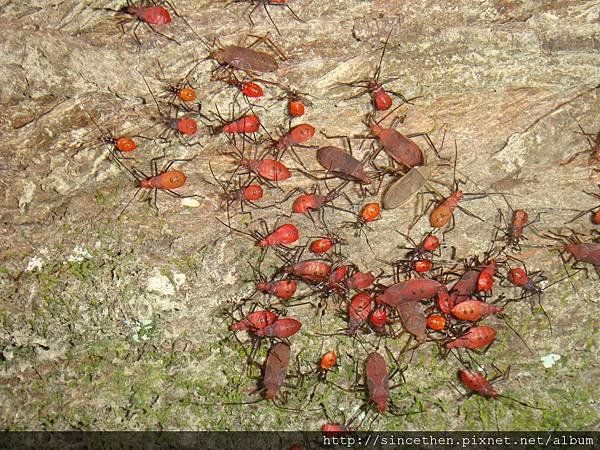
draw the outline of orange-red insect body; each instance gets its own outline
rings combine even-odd
[[[474,371],[460,370],[459,375],[461,381],[465,387],[473,391],[478,393],[483,396],[489,398],[494,398],[498,397],[498,394],[489,381],[482,375]]]
[[[600,265],[600,243],[581,243],[579,244],[566,244],[563,246],[563,250],[568,253],[571,254],[576,261],[593,264],[594,265]]]
[[[523,228],[527,225],[528,221],[528,213],[522,209],[518,209],[514,211],[513,220],[510,232],[510,238],[513,243],[517,243],[521,239],[523,235]]]
[[[331,270],[331,264],[328,262],[320,260],[308,260],[306,261],[302,261],[288,266],[283,269],[284,272],[298,277],[310,282],[321,282],[326,280]]]
[[[126,153],[128,153],[134,151],[137,147],[137,146],[134,140],[130,138],[126,137],[122,137],[115,140],[114,139],[114,144],[115,148],[121,152]]]
[[[147,23],[151,25],[160,25],[167,24],[171,22],[171,18],[169,12],[165,8],[157,6],[151,6],[149,7],[130,7],[126,9],[127,13],[132,15],[139,20]]]
[[[536,290],[535,286],[532,280],[528,276],[525,270],[519,267],[520,268],[511,269],[508,275],[509,281],[514,284],[528,290]]]
[[[177,118],[173,119],[168,119],[167,122],[168,126],[178,131],[182,134],[190,136],[196,134],[197,130],[197,124],[195,120],[190,118]]]
[[[327,287],[336,291],[340,290],[340,283],[346,278],[349,267],[346,265],[342,265],[333,270],[329,275],[327,279]]]
[[[186,102],[191,102],[195,100],[196,98],[196,93],[194,89],[190,88],[183,88],[177,90],[177,94],[180,100]]]
[[[251,184],[241,189],[242,198],[249,201],[257,201],[263,198],[263,190],[261,186],[257,184]]]
[[[279,342],[272,346],[265,362],[264,371],[263,384],[265,388],[265,398],[270,399],[274,399],[277,393],[283,384],[285,380],[286,375],[289,364],[290,352],[290,348],[287,344]]]
[[[348,334],[354,334],[359,326],[368,319],[371,312],[372,298],[368,294],[362,293],[357,293],[352,299],[348,309],[349,323]]]
[[[379,309],[374,310],[369,319],[370,323],[377,332],[382,333],[385,331],[385,326],[387,322],[387,314],[386,310],[382,308],[377,308]]]
[[[291,173],[287,167],[277,160],[268,159],[254,160],[243,159],[239,162],[242,166],[254,172],[264,179],[271,181],[282,181],[291,177]]]
[[[346,279],[344,283],[348,289],[353,289],[357,290],[366,289],[374,283],[375,279],[375,275],[371,272],[357,272],[347,279]]]
[[[361,162],[357,160],[344,150],[337,147],[328,146],[317,149],[317,159],[322,166],[329,172],[341,178],[365,184],[370,184],[373,182],[365,170]]]
[[[271,337],[286,338],[291,336],[299,331],[302,326],[300,322],[295,319],[291,318],[283,318],[275,321],[271,324],[254,332],[258,336],[266,336]]]
[[[178,170],[169,170],[158,175],[139,181],[139,188],[156,189],[167,189],[167,190],[179,188],[185,184],[186,178],[185,174]]]
[[[453,305],[469,299],[476,290],[480,272],[479,270],[469,270],[462,275],[459,281],[454,284],[450,292],[450,298]]]
[[[262,247],[277,245],[285,245],[290,244],[298,240],[299,236],[298,228],[292,224],[285,224],[277,228],[274,232],[273,232],[260,241],[259,244]]]
[[[335,352],[336,351],[330,351],[322,355],[322,357],[320,361],[320,369],[326,371],[332,369],[335,365],[337,361],[337,356]]]
[[[222,131],[226,133],[254,133],[258,131],[260,127],[260,119],[254,115],[249,115],[251,116],[246,116],[223,126]]]
[[[452,315],[460,320],[471,321],[477,321],[488,315],[502,312],[504,308],[476,300],[467,300],[455,306],[451,310]]]
[[[326,196],[321,195],[309,194],[303,194],[298,196],[295,200],[292,205],[292,209],[293,213],[302,214],[306,213],[313,210],[316,210],[322,207],[326,201]]]
[[[440,244],[438,237],[430,234],[423,241],[421,245],[421,248],[426,251],[431,252],[432,252],[439,248]]]
[[[381,210],[381,206],[377,203],[368,203],[362,208],[360,220],[363,222],[372,222],[376,220],[380,217]]]
[[[432,260],[423,259],[422,260],[418,260],[413,263],[413,265],[415,272],[420,273],[424,273],[430,271],[432,267]]]
[[[271,294],[278,298],[286,300],[291,298],[296,291],[297,287],[297,282],[293,280],[278,280],[280,281],[264,282],[260,282],[256,284],[256,288],[261,291],[265,293]]]
[[[433,315],[429,315],[426,319],[426,326],[431,329],[435,331],[440,331],[444,329],[445,329],[447,323],[445,318],[441,315],[437,314],[431,314]]]
[[[260,311],[255,311],[247,315],[245,318],[238,322],[230,325],[230,330],[255,330],[262,329],[271,324],[277,320],[277,314],[267,310],[262,310]]]
[[[378,352],[370,353],[367,359],[366,370],[366,377],[369,396],[369,400],[376,404],[377,409],[380,413],[384,413],[387,409],[387,404],[389,397],[389,382],[388,371],[383,357]]]
[[[240,46],[230,45],[211,53],[211,57],[215,59],[219,64],[226,65],[248,72],[275,72],[279,67],[276,60],[272,56],[267,53]]]
[[[384,150],[391,158],[409,168],[424,165],[424,160],[423,153],[416,143],[404,136],[393,128],[387,129],[382,127],[377,124],[372,124],[371,129],[372,133],[377,136]]]
[[[462,191],[457,191],[449,197],[444,200],[431,212],[430,219],[430,225],[435,228],[440,228],[444,226],[449,223],[453,215],[453,211],[456,207],[461,199],[463,194]]]
[[[400,282],[385,289],[383,293],[378,298],[378,303],[384,303],[390,306],[395,306],[403,302],[423,300],[430,298],[442,291],[446,291],[446,287],[438,281],[427,279],[414,279]]]
[[[486,292],[491,290],[493,286],[493,278],[495,273],[496,267],[496,259],[490,261],[490,263],[483,268],[480,273],[477,282],[477,290]]]
[[[524,286],[529,281],[529,277],[527,275],[526,271],[522,268],[514,268],[516,269],[511,269],[509,273],[509,280],[514,284],[520,286]]]
[[[314,135],[316,130],[312,125],[306,124],[300,124],[291,129],[291,131],[284,136],[277,142],[276,147],[277,150],[282,150],[289,147],[307,142]]]
[[[373,101],[375,108],[380,111],[384,111],[390,108],[393,102],[391,97],[383,88],[380,83],[374,80],[371,80],[368,85]]]
[[[450,294],[445,290],[438,292],[437,299],[437,304],[438,308],[441,312],[445,314],[449,314],[451,310],[454,306],[454,302]]]
[[[299,99],[291,99],[289,102],[288,108],[289,112],[290,115],[296,117],[302,116],[305,112],[305,107],[303,102]]]
[[[262,97],[264,93],[262,87],[256,83],[252,82],[242,82],[241,87],[242,92],[245,96],[253,98],[257,98]]]
[[[492,328],[488,326],[478,326],[472,328],[462,336],[445,344],[446,348],[463,348],[476,349],[488,346],[493,342],[496,336],[496,331]]]
[[[334,245],[334,241],[329,238],[321,238],[312,242],[310,246],[310,251],[316,254],[322,254],[327,252],[332,249]]]

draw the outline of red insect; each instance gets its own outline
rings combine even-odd
[[[372,298],[368,294],[362,293],[357,293],[351,300],[348,310],[349,323],[348,328],[348,334],[353,335],[360,325],[368,319],[371,312],[372,302]]]
[[[346,279],[348,271],[350,266],[346,265],[342,265],[332,270],[327,279],[326,285],[328,289],[333,290],[334,292],[338,292],[342,289],[341,283]]]
[[[317,254],[323,254],[328,252],[334,247],[335,243],[334,239],[328,238],[321,238],[314,241],[310,244],[310,252]]]
[[[600,243],[593,242],[591,243],[572,243],[563,245],[563,250],[574,258],[578,262],[589,263],[593,265],[600,265]]]
[[[259,98],[264,95],[264,91],[260,85],[253,81],[241,81],[237,79],[233,74],[223,79],[226,82],[230,85],[238,87],[241,93],[247,97],[254,98]]]
[[[284,318],[276,320],[272,323],[261,329],[254,331],[257,336],[264,336],[282,338],[286,338],[291,336],[298,332],[302,326],[300,322],[295,319],[291,318]]]
[[[510,366],[502,376],[491,381],[488,381],[484,375],[472,370],[459,370],[459,378],[464,386],[471,391],[483,396],[483,397],[495,399],[499,397],[508,399],[524,406],[535,409],[544,410],[546,409],[544,408],[537,407],[505,395],[499,394],[491,384],[494,383],[502,378],[507,378]]]
[[[497,398],[498,394],[489,381],[484,376],[479,373],[474,371],[460,370],[459,375],[460,379],[464,386],[473,391],[478,393],[483,396],[489,398]]]
[[[253,115],[249,115],[229,123],[221,127],[221,131],[225,133],[233,133],[248,134],[257,132],[261,127],[260,120],[257,116]]]
[[[451,309],[454,307],[454,301],[450,294],[447,291],[443,290],[437,293],[437,304],[438,308],[442,313],[446,314],[450,314]]]
[[[127,136],[117,137],[112,134],[109,130],[103,131],[91,114],[84,110],[85,114],[90,118],[100,135],[100,140],[99,144],[93,144],[84,148],[95,147],[98,145],[107,145],[111,147],[112,156],[118,159],[119,154],[132,152],[137,148],[137,144],[132,138]],[[83,148],[80,147],[75,154],[79,153]]]
[[[274,231],[270,234],[261,240],[260,239],[259,245],[262,247],[277,245],[287,245],[297,241],[299,237],[299,233],[295,225],[291,224],[284,224],[279,227]]]
[[[375,281],[375,275],[371,272],[359,272],[357,271],[351,276],[346,279],[344,283],[347,289],[361,290],[370,287]]]
[[[289,299],[295,294],[297,287],[297,282],[293,280],[281,280],[277,281],[273,281],[269,282],[264,281],[256,284],[256,288],[262,292],[267,293],[273,295],[278,298],[285,300]]]
[[[435,331],[440,331],[445,329],[447,325],[447,322],[444,316],[437,314],[431,314],[433,315],[429,315],[426,319],[426,323],[427,327]]]
[[[378,203],[366,203],[363,207],[356,221],[352,222],[345,222],[353,227],[356,231],[355,235],[359,236],[364,233],[368,245],[370,246],[365,228],[370,229],[368,224],[380,219],[381,207]]]
[[[372,313],[369,319],[369,322],[376,332],[381,334],[385,333],[385,326],[387,323],[387,311],[383,308],[376,308]]]
[[[421,260],[425,259],[425,255],[428,253],[432,253],[440,248],[440,242],[438,237],[428,232],[423,239],[420,244],[416,244],[416,242],[409,236],[403,233],[398,232],[412,245],[409,247],[404,246],[400,246],[397,248],[409,250],[406,256],[409,261]]]
[[[366,366],[366,378],[369,397],[369,401],[375,403],[378,411],[383,414],[387,409],[387,405],[389,397],[389,379],[387,367],[384,359],[379,353],[375,352],[368,355]]]
[[[283,270],[284,272],[298,277],[305,281],[312,282],[322,282],[326,280],[331,271],[331,265],[329,262],[321,260],[307,260],[286,266]]]
[[[480,272],[479,270],[472,269],[465,272],[457,282],[453,286],[450,291],[450,301],[452,305],[456,304],[469,299],[476,290]]]
[[[503,307],[498,307],[494,305],[476,300],[469,300],[460,303],[452,308],[451,311],[452,315],[460,320],[471,321],[478,321],[488,315],[500,313],[503,311]]]
[[[324,354],[323,354],[320,360],[319,366],[320,370],[324,371],[328,371],[332,369],[336,364],[337,360],[337,356],[335,351],[330,351]]]
[[[517,244],[523,236],[523,229],[528,223],[529,217],[527,211],[520,209],[514,210],[512,225],[509,231],[510,237],[512,243]]]
[[[212,166],[209,161],[209,169],[217,185],[221,188],[223,192],[221,196],[221,207],[226,207],[228,214],[228,223],[230,222],[229,217],[229,209],[234,203],[239,202],[242,212],[244,211],[244,205],[248,203],[254,207],[259,208],[261,207],[255,203],[263,198],[264,191],[261,185],[254,183],[250,183],[251,179],[249,177],[246,181],[242,181],[241,177],[237,176],[234,180],[222,181],[218,179],[213,170]]]
[[[197,99],[197,95],[196,91],[187,78],[187,77],[175,84],[168,82],[159,60],[157,61],[161,74],[160,79],[166,84],[166,88],[163,93],[169,99],[169,103],[172,104],[177,101],[180,106],[189,111],[192,111],[187,105],[193,102]],[[199,101],[198,110],[201,110],[201,105]]]
[[[445,345],[447,349],[457,348],[480,349],[478,348],[486,347],[493,342],[497,334],[495,330],[488,326],[477,326],[469,329],[465,334],[458,338],[448,342]]]
[[[418,260],[413,263],[414,265],[414,271],[418,273],[425,273],[430,271],[432,267],[432,260],[423,259],[422,260]]]
[[[169,12],[165,8],[157,6],[149,6],[147,7],[127,7],[125,10],[127,13],[132,15],[139,20],[147,23],[153,25],[160,25],[167,24],[171,22],[171,18]]]
[[[315,128],[311,125],[307,124],[301,124],[294,127],[276,143],[276,148],[278,151],[282,151],[289,147],[304,143],[314,136],[315,132]]]
[[[496,269],[497,264],[495,259],[492,259],[489,264],[484,266],[479,275],[477,282],[477,290],[486,292],[491,290],[493,286],[493,280]]]
[[[457,206],[463,195],[462,191],[457,191],[449,197],[445,199],[431,212],[430,217],[430,225],[435,228],[441,228],[448,224],[453,217],[453,211]]]
[[[133,29],[133,34],[138,45],[141,46],[142,44],[137,34],[137,29],[141,24],[145,24],[154,32],[179,45],[181,44],[176,39],[164,34],[156,29],[155,26],[166,25],[172,21],[169,11],[163,7],[154,5],[152,6],[126,6],[117,11],[118,12],[130,16],[130,18],[122,19],[118,22],[123,32],[123,24],[132,20],[138,21],[137,22]],[[108,8],[99,8],[111,11],[115,11],[115,10]]]
[[[377,203],[367,203],[363,208],[361,212],[360,220],[364,223],[372,222],[376,220],[380,217],[381,210],[381,206]]]
[[[417,166],[421,166],[425,163],[422,151],[415,142],[401,134],[393,128],[386,129],[375,123],[371,127],[371,131],[379,140],[383,149],[388,155],[391,158],[405,167],[410,168]]]
[[[304,102],[300,99],[290,99],[288,106],[288,110],[290,115],[296,117],[302,116],[305,112],[305,107]]]
[[[290,346],[281,342],[273,345],[269,351],[264,367],[263,383],[265,390],[265,398],[270,399],[274,399],[277,393],[284,383],[289,364],[290,354]]]
[[[277,320],[277,314],[271,311],[265,310],[255,311],[249,314],[242,320],[230,325],[229,329],[235,331],[240,330],[258,330],[262,329],[271,324]]]
[[[354,158],[348,153],[342,149],[332,146],[328,146],[317,149],[317,159],[322,166],[332,175],[343,179],[364,184],[371,184],[372,180],[364,168],[362,163]]]
[[[324,216],[324,207],[326,206],[332,209],[339,209],[333,202],[337,197],[344,194],[342,191],[345,186],[346,182],[340,184],[341,185],[330,191],[325,195],[321,194],[319,185],[315,185],[310,193],[297,188],[288,193],[282,202],[284,202],[294,194],[299,191],[304,193],[295,198],[292,204],[292,213],[299,214],[308,214],[310,218],[314,220],[312,217],[312,212],[317,212],[319,220],[323,223],[325,223]]]
[[[158,212],[157,199],[158,191],[164,192],[171,196],[179,198],[184,198],[195,197],[195,195],[183,196],[173,190],[183,186],[188,178],[181,170],[171,169],[172,165],[177,162],[191,162],[195,157],[188,159],[175,159],[167,162],[161,171],[158,169],[157,162],[160,158],[153,158],[152,163],[153,175],[149,176],[145,174],[140,170],[135,168],[130,168],[117,158],[115,160],[119,165],[133,176],[138,182],[138,188],[134,195],[128,202],[119,215],[121,215],[142,189],[154,190],[154,195],[149,195],[147,199],[148,203],[152,207]]]
[[[254,73],[267,73],[276,71],[279,67],[277,61],[271,54],[256,50],[251,48],[262,42],[266,44],[270,49],[274,51],[281,60],[286,60],[286,56],[281,51],[267,36],[259,37],[247,47],[232,45],[222,46],[217,37],[213,41],[213,47],[218,46],[214,51],[206,41],[202,41],[209,49],[209,57],[215,60],[220,66],[215,70],[223,72],[230,71],[236,69],[245,72],[254,78]],[[214,73],[213,79],[218,79],[223,78]],[[199,61],[190,72],[194,70],[200,63]]]
[[[239,162],[242,166],[255,173],[262,178],[269,181],[283,181],[291,177],[291,172],[286,166],[277,160],[269,159],[243,159]]]
[[[377,303],[383,303],[393,307],[403,302],[425,300],[430,298],[441,292],[446,291],[446,287],[436,280],[424,279],[414,279],[400,282],[386,288],[383,293],[376,298]]]

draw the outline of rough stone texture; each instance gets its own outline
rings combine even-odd
[[[240,347],[225,331],[230,319],[220,314],[221,306],[250,292],[251,269],[258,253],[246,237],[228,234],[213,218],[226,219],[207,163],[221,176],[235,168],[231,157],[220,154],[233,149],[226,139],[203,131],[186,146],[173,137],[171,144],[141,143],[134,164],[147,173],[150,159],[166,153],[171,157],[196,159],[180,166],[190,178],[182,193],[198,195],[199,207],[187,208],[177,199],[159,196],[160,217],[137,201],[117,217],[134,192],[133,178],[108,161],[89,113],[103,129],[157,135],[156,109],[141,74],[157,93],[164,89],[159,60],[168,81],[176,83],[208,50],[179,17],[161,31],[179,40],[179,46],[141,26],[136,31],[143,45],[138,47],[131,33],[135,23],[125,23],[122,35],[115,14],[102,8],[120,8],[119,2],[3,2],[1,6],[0,128],[2,234],[0,278],[1,425],[11,429],[317,429],[324,419],[317,412],[287,412],[267,404],[212,406],[206,414],[206,404],[256,399]],[[577,125],[589,132],[600,132],[600,1],[313,1],[290,0],[290,4],[305,23],[296,22],[284,8],[269,7],[282,35],[275,34],[261,6],[254,12],[254,35],[269,32],[288,58],[268,79],[299,88],[315,97],[304,119],[329,135],[360,135],[368,131],[362,122],[371,109],[367,95],[349,100],[357,91],[337,84],[372,76],[384,41],[392,29],[381,78],[397,78],[388,87],[418,100],[397,112],[407,116],[398,129],[405,133],[428,131],[438,145],[446,129],[444,155],[452,158],[456,141],[460,177],[469,177],[465,192],[499,191],[508,193],[512,204],[540,215],[537,229],[561,231],[572,216],[598,202],[582,191],[595,192],[596,174],[584,155],[567,165],[559,164],[575,153],[589,148]],[[392,394],[400,408],[427,411],[405,417],[376,417],[373,429],[595,429],[600,425],[598,379],[597,275],[592,271],[548,288],[542,301],[552,321],[552,334],[539,311],[533,315],[526,303],[510,306],[510,322],[531,348],[531,353],[499,318],[488,321],[500,329],[501,340],[481,360],[487,367],[512,365],[511,378],[498,388],[507,395],[547,407],[546,411],[533,410],[504,400],[459,399],[449,383],[455,381],[457,361],[436,359],[433,345],[418,350],[411,359],[405,385]],[[176,9],[207,42],[218,36],[223,44],[239,43],[250,29],[246,3],[177,0]],[[375,256],[363,239],[349,238],[348,254],[359,267],[377,271],[383,260],[393,259],[403,241],[394,230],[405,231],[415,212],[412,205],[385,213],[368,234]],[[498,219],[497,208],[507,209],[501,197],[490,196],[467,206],[487,223],[457,212],[457,227],[445,238],[461,257],[485,251]],[[341,337],[319,337],[344,326],[331,310],[320,322],[310,309],[289,308],[292,315],[307,317],[301,336],[294,340],[294,354],[302,348],[305,370],[323,345],[361,356],[362,348]],[[201,62],[190,81],[199,88],[205,110],[226,113],[234,91],[210,80],[210,61]],[[558,280],[564,273],[558,253],[529,231],[531,247],[522,249],[529,267]],[[316,388],[334,420],[353,417],[362,403],[363,393],[350,394],[321,385]],[[270,96],[257,102],[269,108],[257,109],[268,131],[284,123],[285,103]],[[300,407],[313,388],[313,378],[288,394],[288,407]],[[342,357],[342,368],[331,378],[345,384],[354,379],[352,360]],[[569,225],[590,238],[591,225],[585,216]],[[561,356],[551,368],[545,368],[540,357],[553,353]],[[310,149],[300,149],[304,163],[317,169]],[[440,167],[438,178],[452,183],[452,170]],[[314,233],[309,220],[297,219],[304,234]],[[244,227],[249,218],[243,215],[232,219],[235,226]],[[275,210],[256,212],[273,224]],[[325,145],[332,143],[319,133],[311,143]],[[310,186],[297,175],[293,185]],[[268,201],[282,197],[269,190]],[[425,231],[425,219],[414,230]],[[401,344],[389,343],[396,354]]]

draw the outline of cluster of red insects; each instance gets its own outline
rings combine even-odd
[[[199,128],[193,114],[210,123],[211,134],[223,133],[229,137],[240,164],[226,181],[215,179],[224,192],[223,198],[227,211],[227,229],[252,237],[261,249],[257,272],[268,254],[282,261],[268,280],[260,275],[252,295],[234,303],[227,313],[232,319],[229,330],[247,333],[254,345],[247,359],[251,362],[262,342],[272,342],[259,380],[265,398],[276,401],[288,374],[292,348],[289,339],[301,330],[302,322],[286,315],[288,309],[308,304],[320,308],[327,304],[344,316],[347,324],[341,332],[365,349],[370,345],[366,335],[375,335],[377,344],[367,351],[364,374],[367,399],[365,411],[373,404],[378,413],[406,414],[391,402],[388,364],[379,350],[381,343],[397,368],[401,365],[386,344],[403,336],[410,336],[398,357],[432,341],[443,355],[454,354],[464,366],[457,376],[468,390],[489,398],[502,397],[482,372],[472,353],[484,351],[495,342],[498,330],[482,322],[491,315],[502,317],[509,303],[527,299],[540,307],[542,272],[531,272],[510,251],[519,251],[527,227],[539,234],[525,210],[510,208],[506,223],[496,229],[488,252],[457,262],[452,251],[448,258],[442,258],[443,236],[454,228],[454,213],[459,210],[478,218],[458,204],[465,198],[483,198],[486,194],[464,194],[459,188],[454,160],[454,190],[445,198],[435,198],[413,223],[429,213],[430,230],[417,242],[402,234],[411,246],[402,248],[401,258],[388,263],[393,273],[361,271],[341,250],[346,243],[338,234],[352,227],[356,237],[367,237],[370,228],[383,212],[379,202],[366,202],[357,214],[349,195],[375,195],[386,177],[395,178],[383,194],[382,205],[388,210],[402,205],[429,186],[431,171],[418,144],[411,137],[422,136],[441,162],[437,149],[425,133],[404,136],[393,127],[385,128],[380,123],[391,114],[395,96],[405,105],[413,100],[385,89],[379,79],[387,39],[374,75],[371,80],[343,83],[347,87],[360,87],[370,94],[374,110],[368,121],[369,133],[360,142],[372,141],[361,160],[342,148],[327,146],[316,149],[316,158],[323,171],[308,170],[294,150],[307,144],[315,135],[315,126],[305,123],[292,126],[292,120],[302,117],[310,104],[306,94],[257,77],[278,70],[278,62],[271,54],[249,47],[229,45],[212,52],[209,57],[218,63],[212,78],[239,88],[234,103],[241,94],[249,108],[238,119],[216,126],[196,105],[196,93],[188,80],[196,65],[179,85],[170,87],[170,110],[184,111],[185,117],[160,114],[167,127],[165,134],[195,135]],[[316,182],[312,190],[291,189],[276,206],[292,200],[289,217],[307,216],[320,236],[296,247],[301,233],[292,221],[269,228],[263,221],[266,232],[238,230],[232,226],[230,210],[237,203],[242,208],[260,208],[265,191],[281,191],[294,172]],[[278,139],[272,139],[261,156],[246,157],[246,147],[263,145],[256,134],[265,130],[255,110],[261,107],[250,100],[265,96],[262,84],[285,92],[290,128]],[[170,168],[175,159],[149,177],[126,164],[120,154],[132,152],[137,147],[132,137],[109,138],[112,158],[139,180],[139,187],[183,197],[173,190],[185,185],[185,173]],[[573,268],[582,263],[600,265],[600,242],[581,243],[575,233],[568,236],[545,233],[545,237],[561,241],[560,257],[574,260]],[[337,368],[339,355],[332,349],[316,359],[316,369],[303,373],[300,367],[295,375],[303,380],[314,374],[315,387],[308,399],[311,403],[318,383],[345,390],[326,376]],[[170,23],[168,8],[156,5],[129,7],[124,12],[151,27]],[[330,421],[322,427],[325,433],[352,431],[351,421],[341,424]],[[333,233],[326,212],[352,216]],[[515,287],[519,293],[511,297],[492,295],[493,286]],[[289,150],[303,167],[292,171],[281,161]],[[286,1],[258,1],[252,12],[260,5],[283,5],[290,9]],[[574,220],[592,211],[594,225],[599,223],[597,207],[575,216]],[[594,157],[600,154],[600,134],[591,145]],[[286,58],[268,38],[260,38],[274,49],[282,60]],[[330,189],[325,180],[340,180],[336,188]],[[388,158],[386,167],[379,157],[382,150]],[[373,119],[384,112],[388,114],[377,122]],[[150,204],[156,207],[156,194]]]

